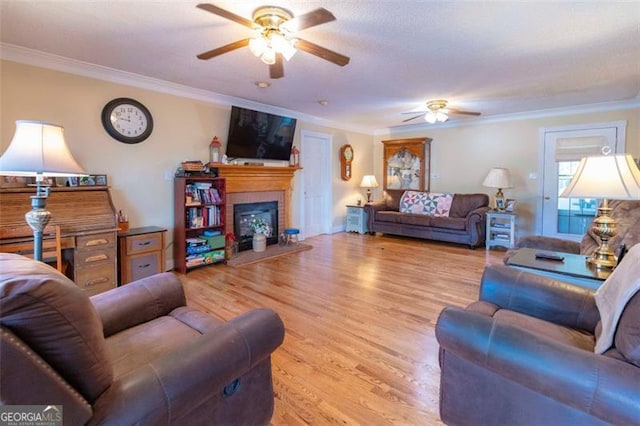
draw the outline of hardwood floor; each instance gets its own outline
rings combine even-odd
[[[393,424],[422,425],[441,424],[438,412],[439,384],[438,347],[433,330],[440,311],[446,305],[464,306],[477,298],[479,279],[486,263],[501,263],[504,251],[471,250],[463,246],[396,237],[340,233],[315,237],[304,241],[314,246],[311,250],[239,268],[220,266],[197,269],[182,277],[189,304],[227,320],[255,307],[268,307],[279,313],[287,327],[285,341],[272,358],[276,400],[272,425],[324,424],[375,425]]]

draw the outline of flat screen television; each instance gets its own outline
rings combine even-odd
[[[276,160],[289,161],[297,120],[292,118],[232,106],[228,137],[227,139],[226,154],[229,159],[238,158]]]

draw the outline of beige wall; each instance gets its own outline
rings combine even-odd
[[[171,232],[173,224],[173,201],[172,176],[181,161],[188,159],[207,160],[207,145],[215,134],[225,143],[231,106],[214,104],[138,88],[2,60],[0,87],[2,91],[0,106],[0,148],[3,152],[13,136],[15,119],[45,120],[64,126],[68,143],[77,160],[91,173],[108,175],[115,207],[128,213],[132,227],[154,225],[167,227]],[[625,120],[627,124],[626,151],[636,157],[640,157],[640,108],[623,110],[469,125],[457,127],[434,127],[425,131],[397,132],[374,136],[298,121],[295,142],[298,146],[302,130],[325,133],[332,137],[332,230],[345,229],[345,206],[365,196],[359,185],[362,175],[374,173],[382,183],[382,140],[411,137],[428,137],[433,139],[431,150],[431,172],[440,175],[431,181],[431,191],[472,192],[495,193],[490,189],[482,187],[481,183],[490,167],[508,167],[513,174],[515,187],[506,191],[506,196],[517,199],[518,225],[520,234],[534,233],[536,205],[539,200],[538,181],[527,178],[531,172],[537,173],[540,129],[559,126]],[[129,97],[139,100],[151,110],[154,118],[154,131],[148,140],[136,145],[122,144],[109,137],[102,127],[99,114],[106,103],[115,97]],[[353,178],[349,181],[341,181],[339,167],[339,148],[347,142],[354,147]],[[300,226],[300,193],[295,191],[293,221],[295,226]],[[295,185],[301,187],[301,171],[296,174]],[[379,187],[373,194],[380,198],[382,191]],[[168,246],[168,258],[172,257]]]
[[[91,174],[107,174],[115,207],[128,213],[131,227],[153,225],[169,228],[167,258],[172,259],[171,249],[173,221],[173,174],[182,160],[208,160],[208,143],[215,134],[225,143],[231,106],[214,104],[138,88],[2,60],[0,87],[2,91],[0,106],[0,153],[9,145],[15,129],[15,121],[21,119],[49,121],[65,127],[66,140],[76,159]],[[359,182],[361,174],[373,172],[372,156],[369,152],[372,140],[371,136],[314,125],[299,120],[294,143],[299,144],[300,132],[305,129],[329,134],[333,139],[335,159],[333,169],[333,228],[344,227],[344,204],[360,195]],[[134,145],[120,143],[110,137],[103,129],[100,116],[103,106],[116,97],[130,97],[142,102],[153,113],[154,129],[152,135],[144,142]],[[357,154],[354,169],[354,178],[348,182],[340,181],[337,159],[339,147],[346,142],[352,144]],[[298,200],[294,200],[293,223],[299,226],[300,222],[297,206]]]
[[[382,140],[415,137],[428,137],[433,139],[431,146],[431,173],[439,174],[439,178],[431,180],[431,190],[447,192],[481,192],[493,195],[495,190],[483,187],[482,182],[491,167],[505,167],[510,170],[514,181],[514,188],[504,191],[506,196],[517,200],[518,226],[519,235],[535,233],[536,208],[542,197],[538,195],[538,179],[529,179],[529,173],[537,173],[539,177],[538,166],[540,143],[540,129],[591,123],[611,122],[623,120],[627,122],[626,135],[626,151],[636,158],[640,157],[640,108],[624,110],[510,121],[507,122],[480,124],[448,128],[444,127],[412,132],[398,132],[377,136],[374,145],[375,166],[380,181],[383,166],[382,161]],[[381,187],[376,195],[381,197]]]

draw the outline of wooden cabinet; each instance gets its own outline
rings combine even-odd
[[[118,282],[122,285],[165,271],[165,257],[164,253],[166,229],[153,226],[148,227],[132,228],[125,232],[118,233],[118,247],[119,273]]]
[[[214,248],[207,245],[203,248],[198,242],[204,236],[206,231],[225,237],[225,213],[226,187],[224,178],[204,177],[176,177],[174,183],[174,266],[177,271],[184,273],[193,268],[224,261],[224,248]]]
[[[386,191],[404,191],[408,190],[421,191],[429,191],[430,185],[430,138],[412,138],[406,139],[386,140],[381,142],[384,144],[383,159],[384,163],[383,176],[383,189]]]
[[[516,216],[514,213],[493,211],[489,211],[486,215],[486,250],[493,246],[500,246],[508,248],[513,248],[515,245],[515,226]]]

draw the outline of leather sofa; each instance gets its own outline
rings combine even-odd
[[[592,290],[502,265],[493,265],[486,268],[481,281],[479,300],[464,308],[447,307],[441,313],[436,326],[436,336],[440,346],[441,381],[440,388],[440,416],[447,425],[595,425],[613,424],[640,425],[640,296],[640,292],[636,293],[625,306],[617,326],[612,346],[605,345],[603,354],[596,353],[596,339],[603,334],[601,316]],[[636,268],[632,272],[638,280],[638,267],[628,262],[640,263],[636,249],[636,259],[624,259],[618,268],[625,264]]]
[[[369,232],[376,232],[462,244],[467,244],[471,249],[485,244],[486,226],[486,213],[489,209],[489,196],[485,194],[454,194],[449,215],[445,217],[439,217],[422,214],[400,212],[400,200],[404,191],[387,191],[383,200],[364,205],[367,213],[367,225]]]
[[[47,265],[15,254],[0,254],[0,399],[4,405],[63,405],[63,424],[76,425],[86,424],[141,425],[174,424],[269,424],[274,408],[270,355],[282,343],[284,336],[283,323],[275,312],[265,309],[251,311],[225,322],[186,306],[181,281],[170,272],[146,278],[89,298],[83,291],[63,275]]]

